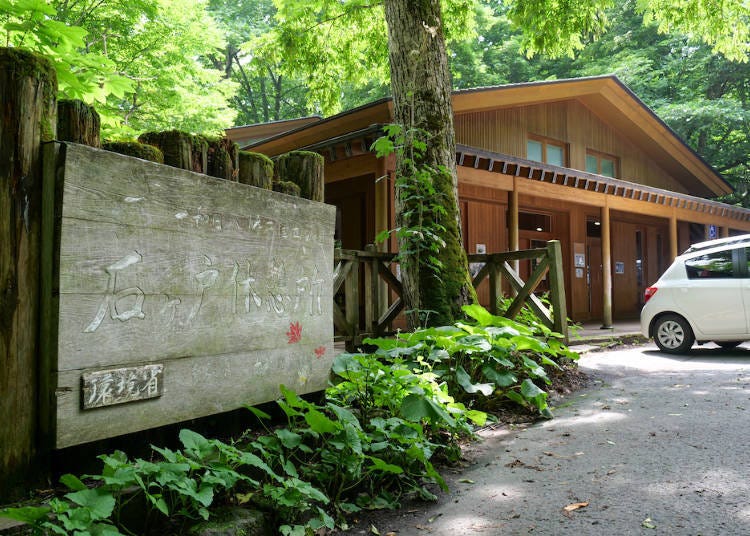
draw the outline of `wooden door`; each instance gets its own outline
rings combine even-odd
[[[587,262],[586,271],[586,275],[588,287],[588,307],[590,319],[601,319],[603,314],[602,260],[601,238],[588,236],[586,242],[586,258]]]
[[[337,209],[335,239],[343,249],[363,250],[366,244],[374,242],[375,216],[374,177],[369,175],[327,184],[325,192],[326,203],[335,205]]]

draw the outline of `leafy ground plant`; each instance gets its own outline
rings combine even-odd
[[[490,396],[500,396],[536,410],[543,416],[552,417],[547,402],[547,393],[539,386],[550,384],[547,369],[559,369],[561,362],[577,360],[578,356],[564,345],[562,335],[553,332],[544,326],[533,328],[506,318],[491,314],[479,305],[463,306],[463,311],[472,321],[458,323],[452,326],[423,329],[401,335],[392,339],[369,339],[364,342],[376,347],[374,354],[384,360],[397,360],[409,370],[431,374],[445,386],[445,391],[465,407],[482,408]]]
[[[346,525],[346,516],[363,509],[396,507],[405,495],[433,499],[435,486],[445,489],[445,482],[432,464],[436,456],[450,462],[460,457],[460,438],[471,436],[474,425],[483,425],[489,417],[481,408],[497,394],[550,417],[544,385],[550,382],[546,370],[559,368],[561,362],[578,358],[563,345],[560,335],[542,331],[491,314],[479,306],[465,306],[464,311],[471,320],[451,326],[423,329],[391,339],[368,339],[374,352],[340,355],[334,361],[332,374],[335,379],[321,404],[308,401],[282,385],[279,404],[287,419],[286,426],[267,426],[264,433],[250,432],[230,444],[187,430],[180,431],[181,450],[153,447],[154,460],[130,459],[122,452],[99,456],[103,463],[102,473],[80,477],[65,475],[60,480],[69,490],[42,506],[3,509],[0,515],[29,523],[34,534],[88,536],[183,533],[196,521],[209,518],[214,507],[228,504],[249,505],[272,513],[282,535],[304,536]],[[141,508],[142,528],[135,528],[121,516],[127,508]],[[271,417],[255,408],[248,408],[266,424]]]

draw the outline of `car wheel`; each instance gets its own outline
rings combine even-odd
[[[744,341],[714,341],[715,343],[723,349],[727,350],[735,348],[737,346],[743,342]]]
[[[674,354],[685,353],[692,347],[694,340],[694,335],[687,321],[682,317],[675,315],[665,315],[657,319],[654,328],[654,341],[661,351]]]

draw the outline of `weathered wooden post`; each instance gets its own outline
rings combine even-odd
[[[18,49],[0,48],[0,126],[0,502],[11,497],[13,490],[22,478],[28,479],[36,452],[38,411],[37,394],[39,338],[40,267],[42,199],[41,143],[54,139],[56,132],[56,100],[57,86],[55,69],[47,60]]]
[[[207,174],[208,144],[205,138],[176,130],[145,133],[138,137],[139,142],[156,146],[161,150],[164,156],[164,164],[174,167]]]
[[[563,265],[560,241],[556,240],[552,240],[547,243],[547,253],[549,260],[550,297],[553,311],[553,330],[563,335],[567,344],[568,339],[567,309],[564,282]]]
[[[378,325],[380,314],[380,310],[379,267],[380,261],[377,255],[377,247],[373,244],[366,244],[365,249],[369,255],[367,259],[367,268],[365,271],[365,281],[364,285],[365,299],[365,328],[369,335],[374,337],[381,336],[379,332]]]
[[[289,181],[282,181],[274,180],[272,184],[272,190],[276,192],[296,197],[301,197],[300,188],[296,183]]]
[[[274,168],[273,161],[263,154],[244,151],[239,151],[238,156],[239,163],[238,170],[238,182],[269,190],[272,189],[273,172]]]
[[[502,279],[499,268],[499,262],[495,256],[488,255],[487,259],[487,263],[489,266],[489,302],[489,310],[492,314],[499,315],[498,301],[502,294]]]
[[[290,181],[299,185],[301,197],[317,201],[324,202],[324,158],[319,154],[308,151],[294,151],[281,155],[276,160],[276,177],[281,181]]]
[[[57,106],[57,139],[64,141],[68,141],[94,147],[101,147],[100,134],[100,119],[99,115],[94,108],[79,100],[60,100]]]
[[[115,141],[113,142],[106,142],[101,146],[106,150],[117,153],[138,158],[145,160],[162,164],[164,163],[164,155],[160,149],[153,145],[130,141]]]
[[[205,172],[207,175],[228,180],[237,180],[237,176],[235,172],[237,166],[238,152],[238,148],[237,144],[225,137],[207,139],[207,168]]]

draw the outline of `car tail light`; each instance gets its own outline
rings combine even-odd
[[[650,287],[645,288],[644,296],[644,304],[648,302],[651,297],[657,292],[658,288],[654,286]]]

